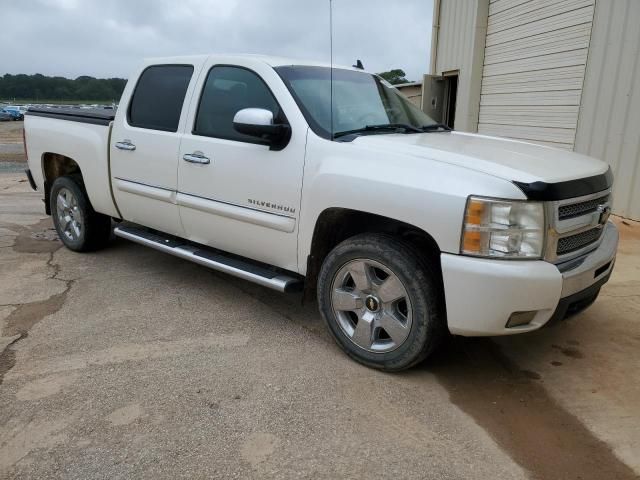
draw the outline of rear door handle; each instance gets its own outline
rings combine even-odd
[[[126,139],[125,140],[118,142],[115,143],[115,147],[121,150],[134,151],[137,147],[133,144],[132,144],[130,140]]]
[[[210,159],[203,154],[202,152],[197,151],[190,154],[187,154],[183,155],[183,160],[190,163],[201,164],[210,164]]]

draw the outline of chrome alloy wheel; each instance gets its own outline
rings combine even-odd
[[[335,275],[331,290],[331,306],[341,330],[357,346],[370,352],[383,353],[393,351],[404,343],[408,336],[412,325],[412,311],[408,293],[401,281],[389,268],[376,261],[367,259],[355,259],[342,266]]]
[[[68,188],[62,188],[57,192],[56,203],[56,211],[60,228],[63,234],[71,241],[76,241],[79,239],[83,229],[82,218],[75,195]]]

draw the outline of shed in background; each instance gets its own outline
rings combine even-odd
[[[422,102],[422,82],[407,82],[409,83],[396,84],[395,87],[400,90],[402,94],[406,96],[411,102],[421,108]]]

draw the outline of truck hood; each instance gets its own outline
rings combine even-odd
[[[421,134],[398,134],[364,135],[356,138],[353,143],[365,148],[370,148],[378,152],[387,152],[391,155],[403,154],[446,163],[478,171],[507,180],[528,183],[539,181],[553,183],[599,175],[607,171],[608,165],[602,161],[574,152],[513,140],[459,132],[434,132]]]

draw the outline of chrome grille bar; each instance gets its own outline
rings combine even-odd
[[[576,198],[550,202],[546,205],[547,235],[545,251],[545,260],[554,263],[561,263],[584,254],[598,247],[602,237],[602,232],[610,211],[611,195],[610,189],[592,194]]]
[[[604,196],[590,200],[559,206],[558,211],[558,217],[560,221],[585,215],[596,211],[599,205],[604,204],[608,201],[609,197],[608,195],[604,195]]]

